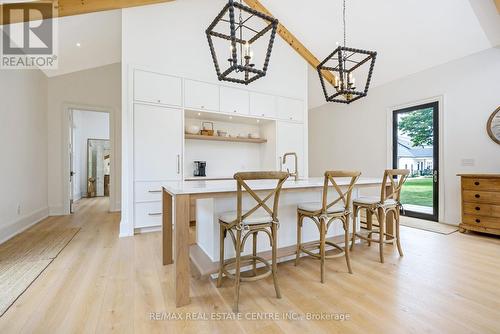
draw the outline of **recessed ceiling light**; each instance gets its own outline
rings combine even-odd
[[[229,116],[229,119],[232,119],[232,116]]]
[[[77,47],[81,47],[81,43],[79,42],[77,42],[76,45]]]
[[[259,119],[256,120],[258,124],[260,121]]]
[[[199,116],[201,116],[201,113],[196,114]]]

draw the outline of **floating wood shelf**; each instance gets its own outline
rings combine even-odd
[[[251,138],[233,137],[210,136],[201,135],[185,134],[185,139],[202,140],[220,141],[229,142],[238,142],[253,143],[258,144],[265,143],[268,141],[265,139],[255,139]]]

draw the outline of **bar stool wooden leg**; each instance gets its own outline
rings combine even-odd
[[[353,225],[353,230],[351,242],[350,248],[351,252],[353,250],[356,239],[356,228],[358,211],[358,207],[355,205],[353,205],[353,213],[352,217]]]
[[[400,215],[398,211],[395,215],[395,228],[396,240],[398,251],[401,257],[402,255],[403,257],[403,253],[400,241]]]
[[[366,217],[367,229],[370,231],[374,230],[373,229],[373,212],[368,208],[366,208]],[[372,241],[368,240],[368,246],[371,246],[371,242]],[[371,234],[369,236],[371,239]]]
[[[325,243],[326,227],[326,223],[324,219],[320,217],[320,255],[321,279],[321,283],[324,283],[325,269],[325,254],[326,256],[325,249]]]
[[[219,224],[220,228],[220,245],[219,250],[220,248],[219,265],[219,269],[217,281],[217,288],[221,287],[222,283],[223,274],[224,256],[224,244],[226,231],[224,226],[221,224]]]
[[[235,266],[235,296],[233,310],[236,314],[240,311],[238,306],[239,302],[240,278],[240,268],[241,246],[241,230],[237,230],[236,240],[236,244],[235,251],[236,249]]]
[[[378,208],[378,218],[377,216],[379,223],[379,245],[380,259],[381,263],[384,263],[384,252],[383,254],[384,249],[385,231],[385,226],[386,214],[384,209],[382,208]]]
[[[257,262],[256,258],[257,254],[257,232],[256,232],[252,234],[253,248],[253,253],[252,253],[254,258],[253,261],[253,273],[256,277],[257,273]]]
[[[346,215],[344,218],[343,223],[345,232],[344,245],[344,249],[346,261],[349,273],[352,274],[352,270],[350,261],[349,246],[349,229],[350,219],[350,215]]]
[[[272,239],[272,273],[276,294],[277,298],[281,298],[280,288],[279,287],[277,275],[277,224],[273,223],[271,227]]]
[[[301,253],[301,236],[303,219],[302,215],[299,213],[297,213],[297,237],[296,254],[295,265],[296,267],[299,263],[299,261]]]

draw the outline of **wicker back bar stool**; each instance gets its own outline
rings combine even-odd
[[[217,287],[221,287],[223,275],[235,280],[235,291],[233,311],[239,312],[239,298],[240,282],[260,280],[272,275],[277,298],[281,298],[277,277],[277,232],[279,223],[278,216],[278,209],[280,193],[283,185],[289,175],[287,172],[241,172],[233,175],[237,183],[237,206],[236,211],[223,213],[219,216],[220,234],[220,255]],[[257,236],[259,232],[265,233],[269,238],[272,250],[272,259],[271,264],[264,258],[257,256]],[[276,187],[261,198],[249,185],[247,181],[254,181],[263,180],[276,181]],[[232,239],[236,252],[235,259],[224,260],[224,239],[229,234]],[[247,211],[242,208],[243,190],[256,201],[256,205]],[[253,243],[252,255],[241,256],[244,249],[245,243],[251,235]],[[252,265],[253,269],[250,276],[242,276],[240,271],[242,266]],[[257,274],[257,262],[264,263],[265,269],[263,273]],[[272,200],[272,209],[266,203]],[[234,269],[234,274],[230,273],[229,269]]]
[[[327,171],[324,175],[324,183],[321,203],[305,203],[298,205],[297,214],[297,244],[295,265],[298,265],[301,254],[305,253],[320,261],[321,275],[321,282],[324,283],[325,273],[325,260],[330,258],[345,257],[349,273],[352,273],[349,255],[349,230],[351,211],[351,197],[354,186],[361,173],[356,171]],[[319,242],[306,246],[302,242],[302,230],[304,218],[308,218],[315,223],[319,231],[320,238]],[[326,240],[327,232],[330,226],[334,221],[338,221],[342,222],[345,234],[345,243],[343,248],[332,242]],[[338,178],[350,178],[349,184],[347,189],[342,189],[338,184]],[[341,252],[331,255],[326,256],[326,247],[328,245]],[[328,192],[332,185],[335,193],[332,201],[328,203]],[[319,248],[319,253],[311,252]]]
[[[380,197],[374,196],[370,196],[360,197],[353,200],[353,221],[354,231],[350,248],[353,249],[357,237],[368,242],[369,247],[373,241],[379,244],[380,262],[384,263],[384,257],[383,250],[385,244],[392,244],[396,243],[400,256],[404,256],[400,241],[400,216],[401,202],[400,204],[401,189],[409,175],[410,171],[406,169],[387,169],[384,173]],[[366,231],[355,232],[356,223],[358,214],[361,209],[365,209],[367,218],[367,227]],[[394,225],[395,235],[386,232],[386,218],[388,214],[392,214],[394,219]],[[372,219],[374,213],[378,221],[378,230],[373,228]],[[372,234],[378,234],[379,238],[374,238]]]

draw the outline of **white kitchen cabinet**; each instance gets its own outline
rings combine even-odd
[[[222,86],[220,89],[220,95],[221,111],[227,113],[231,113],[247,115],[249,114],[249,92],[246,90]]]
[[[185,107],[190,108],[206,110],[213,111],[219,111],[220,107],[219,94],[219,86],[217,85],[207,83],[193,80],[188,80],[186,79],[184,83],[184,89],[185,93],[184,99]]]
[[[134,75],[134,99],[137,101],[176,106],[182,106],[182,82],[181,78],[140,70],[135,70]]]
[[[277,106],[276,97],[272,95],[250,92],[250,115],[261,117],[275,118],[277,113],[276,110]]]
[[[134,227],[137,228],[153,227],[162,225],[162,201],[156,202],[136,203],[134,206],[135,217],[134,222]]]
[[[283,120],[296,121],[300,122],[303,121],[304,111],[304,106],[303,101],[289,98],[281,97],[277,97],[277,102],[278,118]]]
[[[277,141],[278,165],[281,167],[283,155],[288,152],[295,152],[298,157],[298,163],[299,177],[305,177],[305,158],[304,154],[305,150],[304,131],[304,125],[300,123],[287,122],[283,121],[277,121]],[[294,171],[295,162],[293,156],[287,158],[287,163],[282,166],[282,170],[286,170],[287,168],[291,171]]]
[[[136,181],[151,181],[174,180],[180,180],[181,176],[183,129],[183,110],[158,106],[141,104],[134,104],[134,175]]]
[[[154,181],[152,182],[135,182],[134,187],[134,202],[147,202],[162,201],[162,185],[165,181]]]

